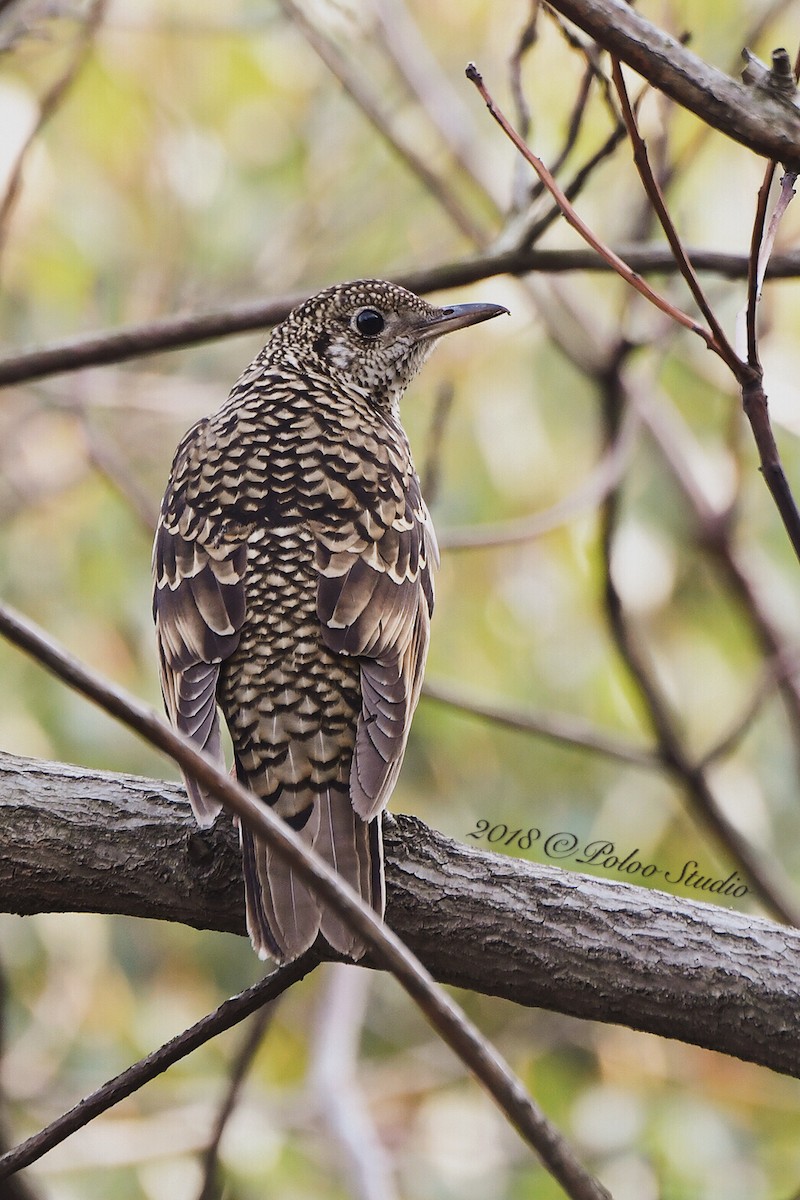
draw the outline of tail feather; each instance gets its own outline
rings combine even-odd
[[[320,828],[314,849],[341,875],[347,880],[364,901],[382,915],[384,910],[381,825],[379,819],[367,823],[354,812],[348,793],[332,789],[322,798]],[[324,937],[335,950],[354,959],[362,957],[366,950],[366,944],[331,909],[323,909],[320,928]]]
[[[325,907],[289,865],[241,823],[239,831],[243,857],[247,926],[254,947],[261,958],[272,957],[281,962],[292,961],[310,947],[320,931],[334,950],[355,959],[360,958],[366,950],[365,943],[334,913]],[[383,863],[380,818],[367,823],[354,812],[346,786],[335,782],[315,800],[311,817],[298,835],[310,845],[382,916],[384,907]]]

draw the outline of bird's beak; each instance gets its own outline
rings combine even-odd
[[[419,339],[437,338],[446,333],[482,322],[503,314],[508,314],[509,310],[501,305],[486,303],[466,303],[437,309],[433,315],[426,318],[417,332]]]

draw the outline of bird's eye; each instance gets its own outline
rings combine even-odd
[[[356,329],[362,336],[369,337],[376,337],[384,329],[385,323],[383,315],[377,310],[373,308],[364,308],[357,313],[354,319],[354,325]]]

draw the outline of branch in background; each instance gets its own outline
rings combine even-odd
[[[530,10],[528,17],[519,34],[509,60],[509,85],[516,113],[516,122],[521,131],[523,137],[528,137],[531,129],[531,109],[522,82],[522,67],[525,57],[538,41],[538,24],[541,7],[541,0],[529,0]]]
[[[398,71],[409,93],[418,103],[431,125],[435,128],[461,170],[471,179],[498,218],[502,215],[503,198],[498,178],[491,172],[478,147],[470,112],[462,97],[462,93],[436,59],[404,0],[374,0],[378,36],[383,50]]]
[[[466,714],[484,719],[518,732],[526,733],[576,749],[586,750],[632,766],[662,772],[666,766],[657,753],[649,751],[619,736],[598,730],[582,719],[569,715],[533,712],[514,708],[506,704],[494,704],[478,699],[451,685],[428,681],[423,684],[422,696]]]
[[[38,117],[32,129],[23,143],[12,166],[4,195],[0,204],[0,255],[7,240],[10,220],[21,191],[25,165],[28,154],[42,130],[60,108],[80,74],[91,50],[94,38],[103,18],[107,0],[93,0],[78,36],[72,58],[62,73],[48,89],[40,100]]]
[[[370,93],[361,74],[353,70],[333,42],[327,37],[294,0],[277,0],[284,14],[300,31],[308,43],[345,90],[373,127],[442,208],[462,234],[478,248],[488,244],[488,238],[470,215],[445,178],[432,170],[424,156],[397,135],[387,114],[383,111],[379,99]]]
[[[583,480],[573,491],[546,509],[529,515],[492,523],[446,529],[438,537],[440,549],[450,551],[496,548],[523,543],[534,540],[595,508],[613,488],[619,485],[630,463],[640,424],[637,411],[632,407],[624,419],[617,438]]]
[[[30,1165],[74,1133],[155,1078],[162,1074],[171,1066],[219,1034],[231,1028],[279,996],[318,965],[319,959],[311,951],[231,999],[152,1053],[96,1090],[42,1130],[0,1157],[0,1181],[4,1181],[17,1172]],[[4,1197],[7,1184],[3,1183],[0,1191]]]
[[[152,536],[158,519],[158,506],[147,491],[141,486],[131,471],[130,466],[110,440],[93,424],[86,409],[82,408],[78,411],[85,435],[89,462],[120,496],[128,506],[148,535]]]
[[[656,401],[654,389],[633,393],[633,400],[688,509],[695,527],[695,538],[700,548],[707,552],[739,606],[759,649],[767,662],[775,664],[777,685],[783,698],[797,753],[800,759],[800,681],[797,670],[796,652],[790,652],[780,629],[772,617],[756,582],[757,575],[749,566],[742,552],[735,544],[729,511],[718,511],[709,499],[703,481],[689,460],[696,459],[690,432],[683,424],[676,410],[660,395]]]
[[[548,1120],[494,1046],[486,1040],[460,1007],[440,988],[405,945],[318,854],[308,848],[281,818],[186,738],[157,717],[154,712],[74,659],[31,623],[0,604],[0,630],[6,638],[75,691],[89,699],[168,756],[224,804],[225,809],[266,840],[323,902],[331,907],[363,940],[376,961],[391,972],[437,1033],[487,1091],[510,1124],[539,1157],[546,1168],[573,1200],[608,1200],[608,1193],[585,1169],[557,1128]]]
[[[765,91],[744,86],[705,62],[678,41],[646,20],[624,0],[549,0],[551,6],[672,99],[695,114],[703,121],[762,156],[789,164],[800,159],[800,111],[792,104],[773,97]]]
[[[252,1016],[248,1023],[243,1040],[234,1060],[225,1094],[217,1115],[209,1143],[203,1155],[203,1181],[197,1200],[217,1200],[220,1190],[217,1179],[219,1150],[223,1134],[238,1102],[242,1087],[264,1037],[272,1021],[279,996],[275,996],[260,1007]]]
[[[275,298],[242,303],[206,313],[171,316],[151,322],[69,339],[0,360],[0,386],[27,382],[85,368],[115,364],[162,351],[179,349],[224,337],[265,330],[283,320],[292,307],[308,297],[308,293],[295,293]],[[394,282],[421,294],[463,286],[501,275],[517,276],[534,272],[553,273],[585,271],[610,272],[613,268],[590,250],[541,250],[515,249],[394,276]],[[636,271],[673,275],[678,270],[670,251],[663,246],[619,246],[616,252]],[[748,266],[747,256],[692,249],[691,254],[696,267],[730,278],[746,278]],[[794,278],[800,275],[800,251],[776,256],[769,265],[767,278]]]
[[[694,762],[686,749],[675,717],[658,681],[654,666],[633,629],[614,581],[611,561],[613,545],[619,517],[621,494],[618,488],[607,496],[601,508],[601,539],[603,570],[603,601],[611,637],[637,691],[656,738],[661,759],[690,802],[692,810],[715,836],[747,874],[757,894],[770,911],[792,924],[800,925],[800,907],[775,881],[775,868],[750,843],[731,822],[718,804],[705,769]],[[613,444],[627,400],[620,370],[631,347],[620,342],[616,351],[611,354],[607,371],[598,382],[602,389],[601,395],[606,444]]]
[[[788,669],[785,663],[775,660],[764,670],[743,710],[724,735],[709,749],[703,754],[698,763],[699,769],[706,770],[715,763],[724,759],[734,752],[739,744],[752,727],[768,699],[775,691],[782,674]]]
[[[3,1200],[39,1200],[37,1193],[31,1188],[26,1180],[20,1177],[16,1177],[8,1180],[4,1185],[0,1184],[0,1195]],[[0,966],[0,1056],[4,1057],[6,1042],[7,994],[7,983],[5,970]],[[3,1093],[2,1098],[3,1111],[0,1120],[0,1163],[9,1146],[8,1125],[6,1110],[6,1097]]]
[[[444,437],[452,410],[455,391],[451,381],[444,381],[438,389],[429,425],[425,458],[420,471],[421,487],[429,508],[433,509],[439,490],[441,478],[441,462],[444,445]],[[441,548],[441,539],[438,540]]]
[[[367,973],[350,970],[343,964],[331,964],[327,970],[325,984],[318,1004],[311,1053],[307,1104],[323,1121],[340,1152],[349,1178],[347,1192],[355,1200],[398,1200],[391,1162],[380,1140],[362,1091],[357,1082],[358,1051],[363,1029],[371,980]]]
[[[604,878],[597,878],[463,846],[431,830],[413,817],[384,818],[388,891],[387,918],[442,982],[591,1020],[616,1023],[711,1048],[800,1077],[800,1045],[796,1035],[800,972],[800,933],[753,915]],[[176,921],[196,927],[244,934],[241,870],[235,833],[225,819],[208,832],[197,829],[182,787],[176,784],[7,756],[0,759],[0,909],[20,913],[86,910]],[[657,867],[679,874],[683,864],[658,862]],[[566,861],[570,860],[563,843],[552,851]],[[686,857],[699,857],[690,846]]]

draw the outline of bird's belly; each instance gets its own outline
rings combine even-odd
[[[355,659],[332,652],[324,643],[316,608],[317,582],[312,534],[298,527],[280,532],[264,533],[250,540],[246,581],[247,614],[237,650],[222,666],[217,696],[230,730],[236,754],[251,789],[275,804],[283,816],[290,816],[308,803],[309,795],[335,779],[345,785],[349,776],[357,719],[361,704],[359,666]]]

